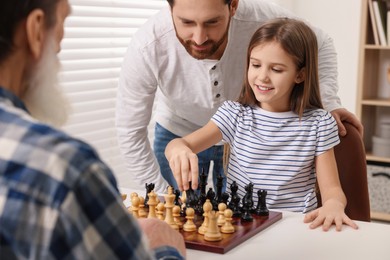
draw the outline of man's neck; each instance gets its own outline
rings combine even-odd
[[[25,91],[23,81],[23,79],[25,76],[23,72],[24,70],[25,62],[23,62],[23,59],[18,59],[17,55],[13,55],[0,65],[0,85],[4,88],[8,90],[20,98],[22,97]]]

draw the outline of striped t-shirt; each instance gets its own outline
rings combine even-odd
[[[338,131],[336,122],[329,112],[319,109],[305,111],[301,119],[293,111],[278,113],[266,111],[258,107],[244,106],[237,102],[226,101],[212,118],[222,132],[223,140],[230,144],[231,151],[228,169],[228,181],[227,190],[235,180],[239,187],[238,193],[242,198],[245,193],[244,187],[251,181],[254,185],[254,201],[257,202],[257,190],[262,189],[267,190],[267,206],[271,209],[278,209],[305,213],[317,208],[317,202],[315,188],[316,179],[314,157],[332,148],[339,143]]]

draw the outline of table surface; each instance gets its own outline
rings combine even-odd
[[[194,250],[187,250],[187,260],[196,259],[209,260],[225,259],[239,259],[239,257],[245,256],[245,260],[254,259],[287,259],[291,260],[298,259],[334,260],[341,259],[366,260],[371,259],[375,260],[386,259],[390,259],[390,225],[357,221],[359,229],[355,230],[344,225],[342,232],[337,232],[334,227],[326,233],[320,229],[309,229],[308,224],[303,223],[303,215],[299,213],[283,212],[282,219],[231,250],[225,254],[218,254]]]
[[[299,260],[311,259],[318,260],[346,260],[350,259],[357,260],[390,260],[390,225],[386,224],[356,221],[360,229],[355,230],[347,226],[343,226],[343,231],[337,232],[333,226],[327,233],[318,228],[313,230],[308,227],[308,224],[303,223],[304,214],[288,212],[283,212],[282,219],[272,225],[246,241],[224,254],[220,254],[188,249],[187,256],[187,260],[216,260],[220,259],[227,260],[232,259],[236,260],[244,256],[245,260],[258,259],[276,260],[280,259]],[[130,194],[130,190],[122,188],[120,192]],[[129,198],[127,198],[124,204],[129,205]],[[143,196],[144,191],[138,193]]]

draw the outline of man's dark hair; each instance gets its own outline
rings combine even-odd
[[[60,0],[0,0],[0,63],[6,59],[11,53],[14,46],[13,38],[17,27],[33,10],[37,9],[41,9],[45,14],[45,22],[48,29],[56,23],[56,9],[57,5]]]
[[[174,4],[174,0],[167,0],[167,1],[169,4],[171,8],[172,8]],[[225,3],[226,4],[230,5],[232,1],[233,0],[223,0]]]

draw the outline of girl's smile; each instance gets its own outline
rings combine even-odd
[[[250,62],[248,72],[248,81],[255,95],[260,107],[269,111],[276,112],[283,112],[291,110],[290,103],[290,99],[291,93],[296,84],[301,82],[303,78],[302,73],[298,70],[292,57],[286,52],[284,50],[279,43],[273,41],[261,44],[253,48],[250,57]]]

